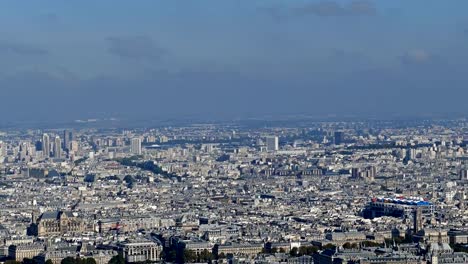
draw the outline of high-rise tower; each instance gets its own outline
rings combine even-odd
[[[267,151],[278,151],[279,149],[279,140],[277,136],[268,136],[270,137],[266,137],[266,143]]]
[[[50,151],[51,153],[50,146],[50,138],[48,134],[43,134],[42,145],[43,156],[47,158],[50,157]]]
[[[142,143],[140,138],[134,138],[132,139],[131,140],[131,153],[137,155],[141,155],[142,151],[141,144]]]
[[[62,154],[62,142],[60,137],[58,136],[55,137],[54,146],[54,157],[57,158],[61,158]]]

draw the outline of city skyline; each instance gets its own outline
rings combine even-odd
[[[5,0],[0,2],[0,169],[0,264],[188,264],[468,264],[468,258],[468,67],[468,0],[459,0],[91,0],[51,0],[29,1]]]

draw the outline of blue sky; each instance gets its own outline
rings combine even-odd
[[[468,109],[465,99],[468,95],[468,0],[441,0],[345,0],[327,1],[305,0],[156,0],[125,1],[121,0],[20,1],[6,0],[0,3],[0,94],[4,103],[0,105],[5,120],[12,119],[63,120],[98,116],[107,117],[183,117],[188,115],[226,118],[286,113],[380,115],[459,113],[464,115]]]

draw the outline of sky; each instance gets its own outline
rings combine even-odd
[[[188,117],[228,119],[292,114],[384,117],[397,115],[468,114],[468,0],[331,0],[327,1],[307,0],[134,0],[52,0],[30,1],[5,0],[0,3],[0,121],[33,121],[42,122],[95,118],[184,118]]]

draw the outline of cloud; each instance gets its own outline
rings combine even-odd
[[[0,41],[0,52],[4,52],[19,55],[45,55],[49,53],[48,50],[44,49],[44,48],[29,44],[11,42],[7,41]]]
[[[313,15],[325,17],[336,16],[368,16],[375,15],[377,12],[373,2],[366,0],[356,0],[346,4],[342,5],[334,1],[324,1],[316,3],[311,3],[307,5],[294,9],[294,13],[297,15]]]
[[[408,51],[400,57],[402,63],[407,64],[422,64],[427,63],[431,61],[433,57],[430,53],[422,49],[415,49],[417,50],[412,50]]]
[[[142,60],[158,60],[165,54],[165,50],[158,46],[149,36],[142,35],[140,36],[118,36],[108,37],[106,40],[108,44],[108,51],[112,54],[121,58],[127,59]]]

